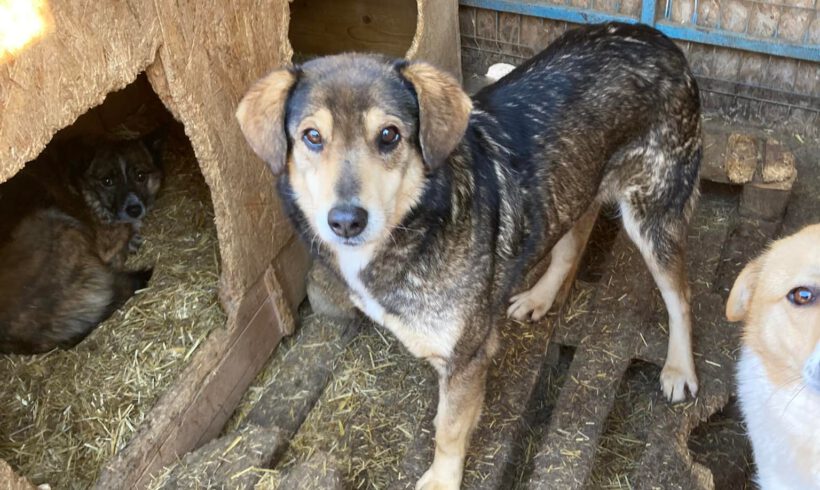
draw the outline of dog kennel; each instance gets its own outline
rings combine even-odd
[[[280,210],[271,174],[246,145],[234,117],[235,107],[249,85],[270,69],[288,62],[293,54],[291,40],[303,57],[326,53],[303,43],[303,35],[320,22],[319,14],[336,22],[322,42],[339,51],[354,49],[428,59],[460,75],[456,1],[391,2],[387,11],[382,3],[364,0],[340,2],[270,0],[260,3],[242,1],[89,3],[78,0],[23,2],[9,0],[22,27],[0,37],[0,182],[6,182],[41,153],[55,135],[120,130],[127,115],[155,122],[153,115],[166,111],[180,130],[172,132],[166,154],[169,164],[159,202],[145,220],[146,251],[135,258],[143,265],[157,264],[153,286],[127,304],[88,339],[85,356],[104,356],[114,340],[124,354],[131,350],[129,377],[149,376],[141,370],[140,355],[148,354],[160,368],[173,356],[175,368],[157,373],[150,396],[127,384],[123,396],[138,400],[128,409],[126,405],[97,430],[106,435],[95,441],[74,441],[96,455],[90,481],[74,482],[71,450],[48,447],[48,434],[43,434],[45,456],[62,463],[69,482],[109,489],[144,487],[156,471],[219,433],[249,384],[283,337],[295,329],[293,309],[303,300],[309,257]],[[82,364],[76,350],[33,357],[0,359],[19,374],[12,401],[20,406],[13,413],[36,409],[36,397],[48,396],[45,381]],[[159,311],[187,324],[172,335],[181,343],[153,344],[150,335],[165,324],[139,318]],[[71,430],[64,425],[44,423],[48,413],[31,413],[25,431]],[[88,371],[75,371],[77,389],[93,392],[98,384]],[[31,456],[32,449],[6,446],[11,434],[0,434],[0,450],[15,451],[14,461]],[[142,320],[147,326],[142,335],[115,335],[122,325]],[[95,424],[94,414],[75,421],[70,398],[60,416],[78,424]],[[152,246],[164,238],[166,246],[193,260],[179,260]],[[89,407],[119,394],[86,393]],[[164,287],[169,301],[160,309],[151,295]],[[402,12],[395,24],[387,22],[391,9]],[[191,280],[203,285],[198,296]],[[75,363],[53,361],[61,356]]]

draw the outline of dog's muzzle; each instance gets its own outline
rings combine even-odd
[[[360,207],[351,205],[340,205],[332,208],[328,214],[328,223],[333,233],[342,238],[352,238],[361,234],[367,226],[368,220],[368,214],[366,210]]]
[[[129,193],[126,198],[125,202],[118,214],[119,219],[127,222],[131,222],[139,220],[145,216],[145,207],[139,197],[132,193]]]
[[[813,354],[809,358],[803,368],[803,372],[802,372],[804,380],[808,386],[820,394],[820,344],[818,344]]]

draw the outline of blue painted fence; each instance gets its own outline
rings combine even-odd
[[[639,18],[599,11],[545,3],[531,0],[459,0],[461,5],[538,17],[574,23],[594,23],[610,21],[633,23],[639,22],[653,26],[674,39],[737,49],[817,62],[820,62],[820,45],[808,43],[806,38],[802,44],[789,43],[776,37],[768,38],[753,37],[745,33],[739,33],[718,29],[696,26],[698,9],[696,0],[690,23],[678,24],[670,21],[670,9],[672,0],[667,0],[665,10],[659,19],[656,10],[656,0],[642,0],[642,8]],[[815,16],[820,17],[816,11]]]

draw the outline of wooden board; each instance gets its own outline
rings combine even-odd
[[[377,52],[397,57],[403,57],[411,45],[416,31],[417,6],[415,0],[360,0],[340,2],[336,0],[295,0],[291,6],[290,40],[297,55],[326,55],[350,51]]]
[[[37,488],[29,482],[26,478],[20,476],[10,467],[6,461],[0,459],[0,490],[34,490]]]
[[[291,5],[290,39],[298,61],[315,56],[335,54],[352,51],[382,53],[392,57],[424,60],[447,70],[461,80],[460,39],[458,25],[458,0],[295,0]]]
[[[252,427],[246,430],[232,432],[212,441],[195,451],[187,454],[165,479],[159,488],[165,490],[212,488],[216,489],[239,488],[252,488],[258,479],[257,468],[266,468],[283,453],[288,442],[276,428],[262,428]],[[299,488],[295,486],[283,488]]]

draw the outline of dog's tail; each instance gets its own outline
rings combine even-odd
[[[114,285],[114,292],[110,306],[109,315],[119,308],[139,290],[144,289],[147,285],[153,274],[153,268],[131,271],[119,271],[115,272]]]

